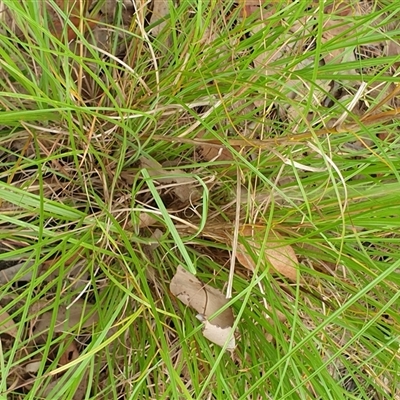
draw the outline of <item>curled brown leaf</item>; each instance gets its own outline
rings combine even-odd
[[[264,261],[268,261],[275,272],[277,272],[291,280],[296,281],[298,260],[294,251],[290,245],[285,244],[285,239],[276,232],[270,230],[267,234],[266,227],[244,226],[241,232],[242,243],[238,244],[236,256],[237,260],[246,268],[252,271],[256,269],[257,264],[252,255],[263,258]],[[261,248],[264,242],[264,236],[268,234],[264,248],[263,254],[261,254]],[[251,252],[246,249],[250,248]]]
[[[170,291],[186,305],[192,308],[211,322],[216,325],[222,328],[231,327],[234,320],[232,311],[229,307],[215,317],[210,319],[209,318],[224,306],[228,301],[224,295],[217,289],[203,283],[192,274],[179,265],[177,271],[170,284]]]

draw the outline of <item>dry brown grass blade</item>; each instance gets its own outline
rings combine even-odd
[[[232,152],[224,146],[221,145],[217,147],[217,146],[207,144],[203,144],[198,147],[198,151],[200,156],[202,160],[208,162],[217,160],[220,161],[233,161],[234,159]],[[202,136],[197,137],[203,137]]]
[[[370,117],[378,110],[384,105],[386,104],[396,97],[400,92],[400,84],[396,84],[395,88],[387,95],[376,105],[366,112],[364,116],[359,120],[363,122]]]
[[[231,146],[247,147],[263,149],[271,148],[276,145],[288,145],[300,143],[314,138],[315,137],[321,137],[329,134],[334,135],[346,133],[357,133],[364,127],[386,122],[391,120],[400,118],[400,107],[396,107],[395,109],[377,114],[369,115],[359,123],[351,123],[343,124],[337,128],[324,128],[316,130],[311,130],[300,133],[267,139],[262,140],[258,139],[243,138],[237,139],[225,139],[227,143]],[[193,139],[170,137],[155,135],[151,139],[162,141],[192,144],[196,146],[203,146],[201,145],[214,146],[217,148],[221,148],[221,141],[216,139]],[[148,139],[144,135],[141,139],[144,141]]]

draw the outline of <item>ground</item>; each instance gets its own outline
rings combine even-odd
[[[0,399],[369,399],[400,399],[400,301],[400,186],[398,72],[400,59],[398,5],[391,1],[286,1],[264,2],[256,0],[218,1],[26,1],[2,0],[0,10],[0,284]]]

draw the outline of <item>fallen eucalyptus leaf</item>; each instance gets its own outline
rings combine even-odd
[[[59,363],[60,367],[67,364],[74,360],[76,360],[79,356],[80,355],[75,341],[73,341],[64,351],[60,358]]]
[[[291,280],[296,280],[297,274],[297,268],[298,260],[292,247],[284,244],[285,241],[283,237],[276,232],[271,230],[268,235],[264,249],[264,253],[265,259],[269,261],[274,271],[279,273]],[[260,252],[264,239],[264,235],[266,234],[265,227],[259,227],[245,226],[241,232],[242,239],[245,240],[252,251],[257,257],[264,257]],[[246,268],[252,271],[254,271],[256,267],[256,263],[244,244],[239,242],[236,255],[237,260]]]
[[[167,0],[158,0],[154,2],[153,8],[150,20],[150,24],[153,24],[158,21],[164,19],[162,18],[166,18],[169,13],[169,1]],[[157,37],[158,35],[162,30],[166,24],[166,20],[157,25],[152,28],[151,32],[154,37]]]
[[[53,313],[57,312],[57,316],[53,333],[68,332],[76,326],[79,325],[80,328],[85,328],[92,325],[98,321],[98,316],[97,312],[92,312],[93,305],[89,304],[82,300],[78,300],[71,306],[67,310],[67,306],[61,305],[57,308],[39,315],[38,320],[35,325],[35,333],[45,334],[49,329],[51,324]],[[88,318],[85,315],[91,314]]]
[[[146,168],[150,176],[155,180],[164,186],[165,189],[170,189],[177,199],[183,203],[189,203],[198,199],[202,196],[196,188],[197,180],[191,177],[181,170],[165,170],[162,165],[153,160],[142,157],[140,160],[142,168]]]
[[[66,372],[70,374],[70,378],[75,380],[80,379],[80,381],[72,397],[67,397],[73,400],[83,400],[86,394],[87,389],[88,385],[88,371],[85,372],[81,378],[73,371],[79,367],[77,366]],[[49,384],[42,388],[41,397],[39,397],[44,399],[51,400],[55,399],[54,395],[52,392],[55,387],[64,381],[65,384],[65,380],[63,376],[60,377]],[[56,397],[59,398],[61,397]]]
[[[17,326],[11,317],[8,312],[6,312],[0,305],[0,334],[7,334],[13,337],[14,338],[16,338],[18,334],[18,328]]]
[[[228,301],[224,295],[218,290],[208,285],[203,283],[192,274],[179,265],[177,271],[170,284],[170,291],[186,305],[192,308],[202,315],[214,325],[224,328],[231,327],[234,320],[231,308],[227,308],[215,317],[210,319],[210,317],[224,306]]]
[[[139,215],[139,228],[144,228],[155,225],[158,223],[157,219],[154,218],[150,213],[142,212]]]
[[[32,273],[31,268],[34,263],[32,261],[26,262],[28,261],[21,260],[21,262],[9,260],[10,261],[2,260],[0,264],[0,284],[2,285],[15,279],[16,275],[18,281],[30,281],[32,278]]]
[[[36,374],[38,371],[43,362],[44,361],[33,361],[35,362],[28,363],[25,367],[25,371],[31,374]]]
[[[222,328],[210,323],[209,321],[204,321],[204,328],[202,332],[205,338],[218,345],[223,347],[228,340],[228,343],[226,349],[229,351],[233,351],[235,348],[235,338],[232,332],[232,328],[230,327]]]

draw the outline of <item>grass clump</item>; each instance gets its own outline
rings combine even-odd
[[[70,26],[77,38],[69,44],[65,34],[57,38],[47,29],[45,12],[13,1],[3,1],[19,28],[3,17],[0,39],[0,216],[1,396],[8,399],[137,399],[395,399],[399,394],[399,297],[400,243],[398,215],[400,200],[397,78],[397,5],[391,2],[278,2],[264,7],[232,2],[182,2],[157,16],[159,3],[150,15],[138,3],[126,23],[128,9],[118,5],[112,19],[105,19],[104,1],[93,5],[87,20],[96,22],[96,26]],[[169,284],[180,264],[203,282],[226,293],[227,288],[233,292],[229,304],[235,316],[236,349],[230,354],[206,339],[195,313],[171,294]],[[297,258],[295,282],[276,272],[276,261],[267,255],[271,232],[294,251]],[[243,226],[261,227],[264,233],[254,252],[242,232]],[[231,259],[239,251],[246,251],[256,268],[252,271]]]

